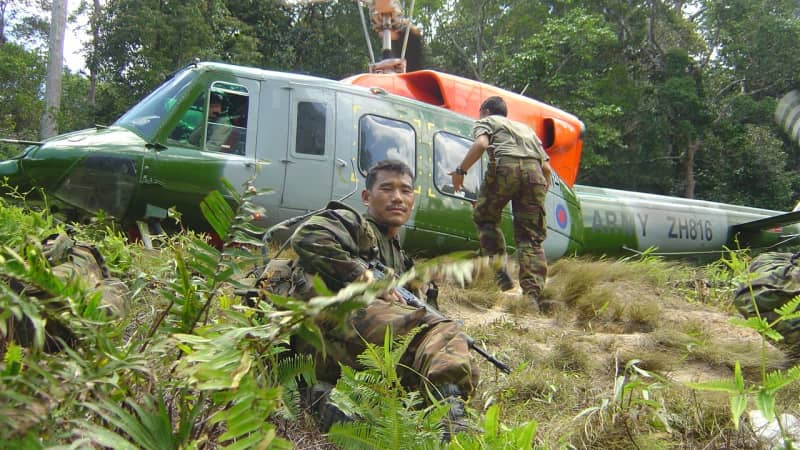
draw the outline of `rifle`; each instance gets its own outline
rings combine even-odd
[[[425,308],[428,313],[442,320],[452,321],[430,304],[421,300],[413,293],[406,288],[398,285],[394,289],[401,297],[407,305],[417,308]],[[511,369],[504,363],[500,361],[475,344],[474,340],[470,336],[465,334],[467,342],[469,348],[475,351],[500,370],[507,374],[511,374]],[[246,302],[252,303],[263,295],[263,291],[257,288],[245,288],[243,289],[235,289],[234,294],[244,298]],[[389,271],[386,266],[379,262],[373,262],[368,265],[375,279],[383,279]]]
[[[398,285],[394,289],[401,297],[407,305],[417,308],[425,308],[427,312],[443,320],[452,321],[430,304],[421,300],[413,293],[406,288]],[[500,370],[507,374],[511,374],[511,369],[504,363],[500,361],[475,344],[474,340],[469,335],[463,334],[466,336],[468,347],[475,351]],[[375,279],[383,279],[388,271],[385,265],[379,262],[373,262],[368,265]]]

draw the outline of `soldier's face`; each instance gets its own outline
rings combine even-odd
[[[408,221],[414,204],[414,198],[413,181],[410,176],[396,172],[382,170],[377,173],[375,184],[368,190],[362,191],[362,199],[367,208],[368,213],[378,222],[391,228],[397,229]]]
[[[221,103],[212,99],[209,106],[209,117],[213,119],[217,118],[221,115],[222,107]]]

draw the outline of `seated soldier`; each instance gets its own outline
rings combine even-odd
[[[446,433],[463,430],[466,426],[463,400],[473,392],[478,380],[478,369],[470,360],[468,340],[458,323],[431,315],[426,309],[407,306],[397,292],[391,291],[382,295],[367,306],[352,313],[344,324],[321,326],[326,339],[326,357],[300,342],[300,350],[315,353],[319,380],[334,384],[339,375],[339,363],[360,369],[356,357],[366,349],[364,341],[382,346],[386,327],[391,327],[394,336],[404,335],[417,327],[422,327],[412,342],[403,358],[402,365],[412,369],[402,372],[404,386],[424,389],[435,398],[444,399],[451,404],[449,429]],[[369,280],[368,262],[377,260],[398,273],[408,270],[412,264],[401,248],[398,236],[401,228],[408,220],[413,209],[414,195],[412,172],[405,163],[394,159],[376,163],[368,172],[362,198],[367,210],[364,216],[342,204],[331,201],[328,209],[310,218],[292,235],[291,244],[298,257],[296,265],[308,275],[319,275],[330,289],[337,290],[351,282]]]

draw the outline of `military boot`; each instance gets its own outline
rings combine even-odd
[[[540,293],[532,296],[532,302],[537,305],[538,310],[543,314],[548,315],[554,313],[557,307],[557,301],[543,297]]]
[[[526,297],[529,301],[529,308],[532,313],[539,314],[542,312],[542,308],[540,307],[540,303],[538,297],[538,296],[533,295],[529,295],[524,297]]]
[[[510,290],[514,288],[514,283],[511,277],[505,269],[501,268],[496,271],[495,276],[495,280],[501,291],[506,291]]]
[[[450,406],[447,417],[445,417],[442,423],[443,427],[443,433],[442,438],[443,442],[449,442],[454,435],[461,432],[468,431],[471,429],[467,415],[465,402],[462,397],[462,393],[457,385],[449,384],[440,385],[434,388],[434,397]]]

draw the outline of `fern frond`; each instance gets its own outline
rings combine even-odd
[[[764,380],[762,388],[769,394],[773,395],[779,390],[800,379],[800,367],[795,366],[786,371],[774,371],[767,374]]]
[[[790,320],[791,318],[786,316],[789,316],[797,311],[798,306],[800,306],[800,295],[798,295],[774,310],[781,318],[781,320]]]
[[[349,423],[337,423],[333,425],[327,434],[328,439],[343,448],[358,450],[363,449],[367,450],[378,449],[386,449],[382,442],[375,436],[373,428],[369,424],[362,422],[353,422]]]
[[[274,366],[273,377],[274,384],[283,385],[292,383],[299,377],[303,379],[306,385],[311,386],[316,383],[316,377],[314,369],[314,365],[313,356],[306,354],[293,354],[289,356],[280,358]]]

